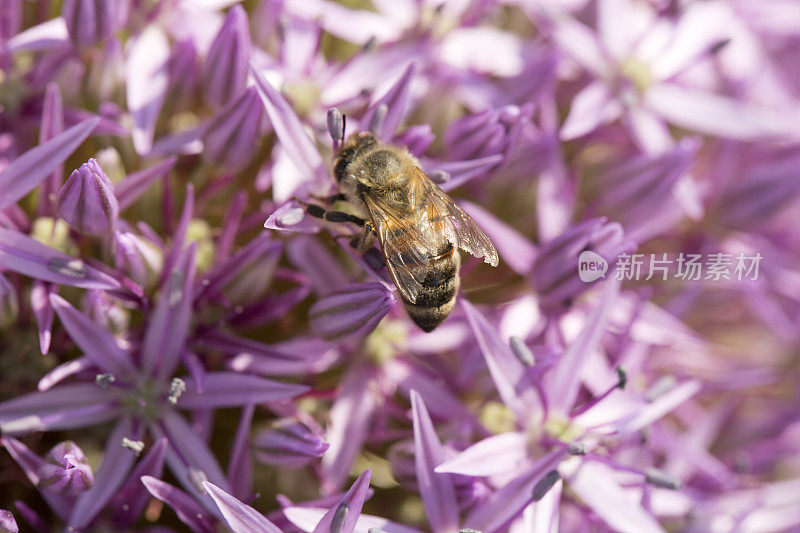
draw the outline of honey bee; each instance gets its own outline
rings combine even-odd
[[[459,248],[494,266],[498,266],[498,255],[491,241],[473,219],[421,170],[418,160],[404,148],[382,144],[370,132],[352,134],[343,144],[334,161],[333,173],[344,196],[362,210],[366,216],[361,225],[365,228],[363,240],[372,232],[376,235],[389,273],[400,294],[408,314],[423,331],[430,332],[448,317],[454,306],[460,283],[460,263]],[[343,214],[337,219],[355,222],[358,218]],[[334,215],[322,217],[330,220],[337,220]]]

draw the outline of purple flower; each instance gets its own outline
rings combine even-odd
[[[58,203],[58,213],[63,218],[78,232],[93,235],[106,235],[113,232],[118,217],[119,207],[112,183],[99,164],[95,159],[91,158],[72,173],[59,192]]]
[[[624,531],[792,530],[800,526],[798,400],[790,392],[799,378],[800,238],[796,229],[800,19],[791,2],[578,0],[439,2],[373,0],[367,10],[345,0],[62,1],[54,12],[17,0],[0,3],[0,431],[13,465],[0,478],[0,529],[17,529],[15,519],[35,531],[164,529],[179,520],[193,531],[417,532]],[[495,270],[464,256],[459,297],[447,321],[428,334],[414,327],[396,301],[377,243],[364,253],[352,247],[363,228],[311,217],[307,204],[361,215],[357,190],[340,190],[330,167],[345,137],[366,130],[415,156],[425,174],[453,196],[492,240],[503,262]],[[689,257],[702,269],[699,276],[680,275]]]

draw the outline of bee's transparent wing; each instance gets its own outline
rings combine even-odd
[[[495,267],[499,264],[499,259],[496,249],[489,238],[464,209],[457,204],[419,169],[417,169],[422,178],[415,181],[415,185],[426,188],[419,197],[425,198],[426,210],[432,220],[442,221],[439,229],[453,245],[479,258],[483,257],[484,261]]]
[[[422,210],[409,216],[398,215],[393,207],[382,199],[374,196],[364,195],[363,200],[368,210],[381,246],[387,268],[396,286],[405,300],[415,303],[427,271],[419,266],[428,263],[437,255],[437,251],[448,242],[446,236],[441,233],[441,224],[431,218],[426,210]]]

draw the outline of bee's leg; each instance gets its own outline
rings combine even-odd
[[[316,196],[312,195],[312,198],[323,203],[327,204],[331,204],[338,201],[345,201],[349,198],[343,193],[338,193],[331,195],[322,197],[320,196]]]
[[[374,233],[374,229],[371,222],[365,221],[361,234],[358,238],[351,241],[351,246],[358,252],[362,254],[372,247],[373,242],[372,237]]]
[[[330,211],[326,210],[320,206],[313,204],[306,204],[306,210],[309,215],[331,222],[338,223],[352,223],[362,227],[365,227],[368,223],[366,220],[351,214],[340,211]]]

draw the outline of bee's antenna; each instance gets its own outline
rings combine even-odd
[[[343,145],[345,140],[346,124],[346,115],[343,114],[342,117],[341,141]]]

